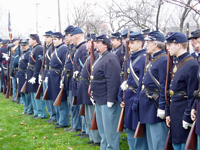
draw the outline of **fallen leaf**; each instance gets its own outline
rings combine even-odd
[[[74,150],[70,147],[68,147],[69,150]]]
[[[40,126],[42,125],[37,125]]]
[[[38,146],[39,149],[41,146]]]
[[[9,115],[12,117],[13,117],[13,115]]]
[[[47,139],[46,135],[43,139]]]
[[[17,136],[18,135],[12,135],[10,138]]]
[[[21,125],[26,125],[26,123],[22,122],[21,121]]]
[[[32,138],[35,139],[37,137],[35,136]]]
[[[21,118],[21,116],[18,117]]]
[[[25,125],[24,128],[27,128]]]
[[[1,132],[3,129],[0,129]]]
[[[33,131],[31,130],[28,132],[31,133]]]
[[[0,138],[1,141],[3,138]]]
[[[57,142],[55,141],[57,140],[53,141],[53,142]]]
[[[61,131],[62,134],[65,132]]]
[[[52,134],[56,136],[57,136],[56,132],[55,134]]]
[[[18,110],[14,110],[17,112],[18,112]]]

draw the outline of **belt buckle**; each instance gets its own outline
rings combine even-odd
[[[169,90],[169,94],[172,95],[174,95],[174,91],[173,90]]]
[[[130,85],[126,84],[126,90],[130,87],[128,86]]]
[[[49,67],[49,70],[51,70],[51,67]]]
[[[94,76],[92,74],[90,77],[90,80],[93,80],[94,78]]]

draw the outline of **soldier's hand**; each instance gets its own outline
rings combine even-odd
[[[92,95],[90,98],[90,102],[91,101],[94,106],[95,104],[95,102]]]
[[[79,71],[75,71],[73,74],[73,78],[77,78],[79,73]]]
[[[170,116],[166,116],[166,124],[169,128],[170,127],[170,123],[171,121]]]
[[[158,109],[157,112],[157,117],[160,117],[158,118],[164,119],[165,117],[165,110]]]
[[[28,82],[32,84],[35,84],[36,82],[36,78],[34,77],[32,77]]]
[[[191,124],[183,120],[182,123],[182,125],[184,129],[188,129],[188,128]]]
[[[107,102],[107,107],[111,108],[112,107],[114,103],[112,102]]]
[[[60,88],[64,87],[63,86],[63,83],[61,79],[60,81]]]
[[[17,84],[19,84],[19,78],[17,78]]]
[[[127,82],[127,80],[123,82],[120,87],[121,87],[122,90],[125,91],[127,87],[126,88]]]
[[[125,102],[122,101],[120,104],[120,105],[122,108],[125,107]]]
[[[48,83],[48,77],[45,77],[45,82]]]
[[[196,120],[196,111],[197,110],[193,109],[191,111],[191,120],[194,121]]]
[[[42,81],[41,76],[40,74],[38,78],[38,82],[40,85]]]

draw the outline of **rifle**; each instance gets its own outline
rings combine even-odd
[[[125,53],[125,58],[124,73],[124,81],[127,80],[128,76],[127,71],[127,65],[129,58],[129,39],[128,41],[129,35],[131,33],[128,33],[126,44]],[[117,132],[123,132],[124,122],[124,117],[125,107],[126,106],[122,107],[120,116],[117,129]],[[125,95],[126,91],[123,91],[123,95],[122,99],[123,97],[123,101],[125,104]]]
[[[9,69],[10,69],[8,61],[7,62],[7,89],[5,98],[9,98],[9,92],[10,86],[10,82]],[[9,57],[10,55],[9,50],[8,52]]]
[[[85,104],[82,104],[79,112],[79,116],[85,116]]]
[[[46,91],[44,93],[42,100],[48,100],[47,97],[48,91],[48,87],[47,85]],[[54,45],[52,40],[52,49],[51,54],[52,54],[54,50]]]
[[[75,96],[74,98],[73,96],[72,105],[72,106],[77,105],[77,96]]]
[[[62,97],[64,89],[64,75],[62,78],[63,85],[55,101],[53,105],[58,106],[60,106],[62,101]]]
[[[192,128],[191,128],[186,142],[185,146],[185,150],[195,150],[195,148],[197,140],[197,136],[195,132],[196,130],[196,119],[193,123]]]
[[[142,138],[143,136],[144,124],[141,124],[139,121],[138,124],[136,128],[135,135],[134,133],[134,138]],[[150,54],[146,53],[145,65],[144,70],[146,70],[146,67],[149,62],[151,57]]]
[[[10,85],[9,96],[12,96],[12,82],[10,77]]]
[[[187,30],[186,33],[188,39],[189,37],[189,23],[187,23]],[[187,50],[189,53],[190,51],[189,45],[190,45],[188,41],[188,45]]]
[[[17,94],[16,97],[16,101],[18,104],[18,99],[20,96],[20,94],[17,89],[17,83],[16,79],[17,81],[16,72],[15,70],[15,90]],[[18,52],[18,57],[19,59],[21,54],[20,49],[20,37],[19,39]]]
[[[26,89],[27,81],[25,81],[24,85],[22,87],[20,92],[22,93],[26,93]]]
[[[42,64],[41,75],[41,79],[43,77],[43,73],[44,69],[45,60],[46,46],[46,41],[44,44],[43,57]],[[40,99],[40,97],[42,89],[43,82],[42,80],[38,88],[34,99]]]

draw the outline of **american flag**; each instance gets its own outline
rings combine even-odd
[[[8,29],[10,40],[12,40],[12,32],[11,28],[10,15],[10,10],[8,13]]]

